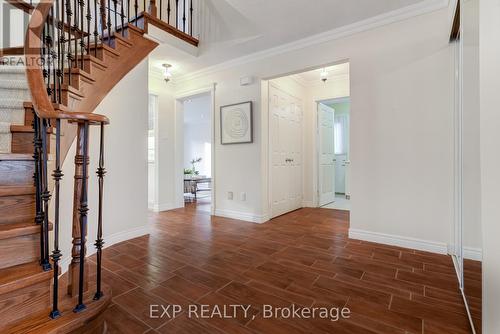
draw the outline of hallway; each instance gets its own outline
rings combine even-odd
[[[209,216],[206,212],[195,210],[193,205],[186,208],[150,215],[154,230],[149,237],[142,237],[112,246],[104,251],[104,281],[113,287],[113,305],[107,310],[106,317],[110,333],[251,333],[385,333],[470,333],[469,325],[450,257],[347,239],[349,213],[344,211],[321,209],[301,209],[262,225]],[[188,319],[185,312],[174,318],[150,318],[150,304],[180,304],[184,310],[192,303],[214,305],[251,304],[248,317],[241,314],[232,319]],[[277,307],[294,305],[308,307],[314,306],[347,307],[351,312],[350,318],[336,322],[325,319],[266,319],[261,317],[263,303]]]

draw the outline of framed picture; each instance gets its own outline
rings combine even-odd
[[[220,107],[221,142],[222,145],[230,144],[253,143],[253,118],[252,101],[251,101],[241,103],[223,106]]]

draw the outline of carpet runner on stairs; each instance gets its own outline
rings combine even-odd
[[[25,112],[22,104],[31,100],[30,92],[29,91],[24,66],[14,66],[5,64],[0,66],[0,153],[11,153],[11,147],[12,135],[10,131],[10,125],[24,125]]]

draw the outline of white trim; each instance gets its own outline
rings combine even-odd
[[[267,222],[269,219],[268,215],[258,215],[251,213],[243,212],[239,211],[229,210],[216,209],[214,215],[216,216],[234,219],[250,222],[259,224]]]
[[[282,54],[288,52],[323,43],[338,39],[400,21],[439,10],[448,6],[450,0],[425,0],[416,4],[408,6],[361,21],[318,34],[292,42],[237,58],[211,66],[178,77],[178,82],[193,80],[202,76],[207,75],[251,62]]]
[[[482,249],[478,248],[468,247],[463,247],[463,258],[466,259],[478,261],[482,261],[483,256],[482,253]]]
[[[317,207],[314,203],[313,201],[302,201],[302,207],[312,208],[316,208]]]
[[[349,229],[349,238],[373,242],[395,246],[403,247],[413,249],[435,253],[442,254],[448,254],[448,246],[444,243],[426,240],[407,237],[387,234],[356,229]]]
[[[121,242],[139,237],[150,234],[151,230],[151,225],[147,224],[149,225],[139,227],[124,231],[115,233],[111,235],[103,237],[105,244],[104,249]],[[69,265],[71,262],[71,255],[61,260],[60,265],[61,271],[61,275],[67,272]],[[97,250],[93,247],[88,246],[86,252],[87,257],[93,255]]]
[[[181,206],[177,206],[173,203],[159,203],[154,205],[153,204],[152,210],[155,212],[159,212],[171,210],[183,207]]]

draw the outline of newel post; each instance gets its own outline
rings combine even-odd
[[[75,162],[74,190],[73,211],[72,236],[72,249],[71,254],[72,258],[68,272],[68,294],[71,296],[78,296],[80,291],[84,292],[88,291],[88,271],[85,263],[81,263],[81,259],[85,257],[86,249],[85,245],[87,233],[86,218],[86,213],[87,207],[82,207],[82,203],[86,206],[86,193],[88,185],[88,165],[89,161],[88,156],[88,122],[78,123]],[[82,221],[82,209],[84,210],[85,219]]]

